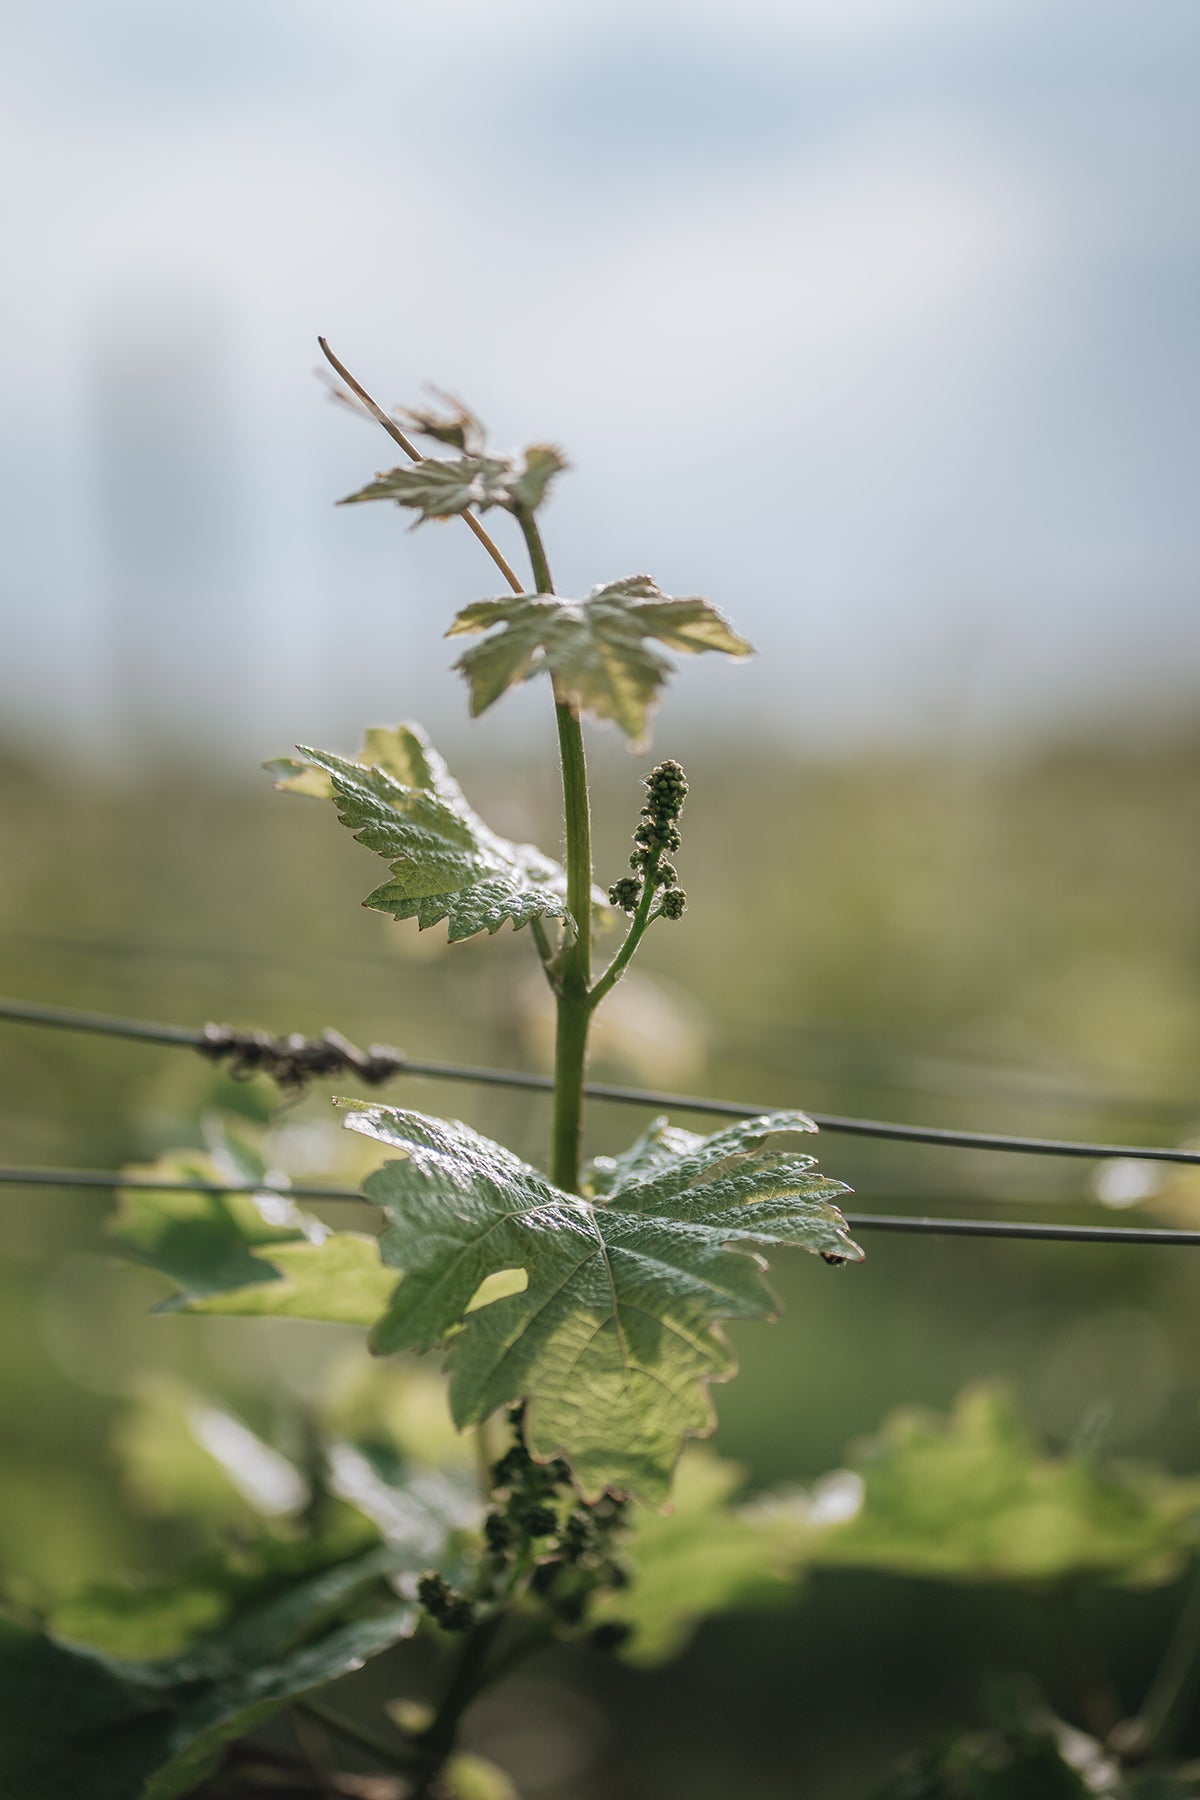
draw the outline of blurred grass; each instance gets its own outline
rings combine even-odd
[[[1078,743],[990,761],[868,754],[839,762],[666,743],[692,777],[680,871],[690,899],[686,921],[654,931],[639,967],[654,984],[624,993],[595,1072],[758,1101],[990,1129],[1178,1142],[1200,1121],[1200,740]],[[137,783],[117,784],[100,768],[34,766],[13,750],[2,760],[7,803],[0,831],[0,992],[197,1025],[209,1017],[279,1030],[337,1028],[433,1057],[544,1067],[548,1013],[527,941],[510,933],[451,949],[359,908],[377,869],[321,806],[163,757]],[[1033,1424],[1060,1443],[1101,1406],[1111,1451],[1200,1470],[1200,1266],[1187,1251],[871,1239],[865,1267],[833,1272],[803,1257],[776,1259],[781,1323],[737,1332],[744,1373],[719,1399],[721,1447],[763,1482],[818,1474],[899,1401],[945,1405],[966,1379],[1008,1377]],[[590,1669],[611,1719],[595,1771],[537,1792],[577,1795],[860,1794],[890,1756],[943,1719],[971,1713],[978,1671],[1013,1663],[1055,1671],[1033,1603],[866,1577],[824,1575],[778,1617],[713,1624],[679,1665],[650,1677]],[[282,1365],[324,1355],[321,1328],[293,1328],[286,1360],[255,1327],[147,1317],[157,1286],[99,1255],[105,1197],[6,1191],[0,1197],[0,1570],[19,1599],[69,1592],[90,1577],[170,1565],[191,1543],[186,1521],[148,1517],[119,1482],[109,1438],[147,1369],[210,1386],[253,1414],[269,1407]],[[198,1113],[212,1099],[254,1108],[261,1090],[235,1088],[189,1054],[9,1026],[0,1031],[0,1161],[110,1167],[196,1137]],[[1095,1216],[1088,1166],[825,1138],[821,1159],[869,1208]],[[557,845],[553,768],[457,759],[471,798],[497,828]],[[544,1099],[403,1080],[388,1091],[408,1104],[459,1114],[537,1160],[547,1121]],[[642,766],[604,740],[596,746],[598,877],[607,884],[624,868]],[[1167,1599],[1101,1596],[1094,1619],[1127,1686],[1141,1678]],[[288,1110],[285,1125],[316,1176],[334,1159],[323,1092]],[[635,1108],[592,1108],[592,1148],[620,1149],[643,1120]]]

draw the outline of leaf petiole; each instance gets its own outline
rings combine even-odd
[[[533,918],[531,922],[531,933],[548,982],[552,989],[557,991],[558,979],[557,953],[551,942],[543,921],[539,918]]]
[[[433,1791],[442,1768],[454,1749],[462,1716],[471,1702],[490,1678],[489,1663],[493,1646],[506,1617],[504,1611],[497,1611],[479,1622],[470,1633],[444,1696],[432,1722],[416,1742],[425,1759],[425,1770],[414,1791],[412,1800],[425,1800]]]

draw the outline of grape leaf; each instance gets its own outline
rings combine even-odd
[[[469,454],[447,459],[431,458],[381,472],[376,479],[338,503],[345,505],[385,499],[418,512],[417,524],[428,519],[445,519],[472,510],[483,512],[497,505],[511,512],[534,511],[544,499],[553,477],[568,465],[553,446],[534,445],[517,457],[484,454],[476,447]],[[478,425],[468,416],[447,426],[452,438],[461,435],[465,444],[469,428]],[[420,428],[427,431],[433,415],[421,415],[426,422]]]
[[[498,631],[464,653],[456,665],[471,687],[471,715],[478,716],[511,687],[547,670],[552,677],[557,698],[578,712],[615,722],[638,749],[645,746],[648,717],[674,665],[646,640],[694,654],[715,650],[738,658],[753,654],[751,645],[735,633],[719,611],[702,597],[674,598],[664,594],[648,576],[637,576],[599,587],[584,601],[564,600],[550,595],[520,594],[478,602],[459,612],[446,635]]]
[[[443,762],[418,727],[405,725],[369,731],[358,762],[302,747],[303,764],[283,758],[270,766],[280,787],[334,799],[341,820],[356,838],[391,864],[391,879],[374,890],[363,903],[401,920],[416,917],[421,930],[447,919],[450,942],[459,941],[486,930],[494,934],[507,919],[518,929],[535,918],[556,917],[568,923],[565,871],[532,845],[515,844],[495,834],[470,807]],[[593,890],[594,906],[607,906],[603,895]]]
[[[191,1192],[132,1185],[118,1189],[118,1209],[107,1229],[108,1242],[118,1255],[168,1275],[179,1287],[154,1310],[275,1315],[353,1324],[372,1324],[388,1299],[395,1280],[380,1266],[375,1239],[359,1233],[333,1233],[282,1195]],[[199,1180],[221,1186],[233,1173],[224,1161],[199,1151],[168,1152],[152,1165],[125,1171],[149,1183],[153,1178]]]
[[[254,1316],[301,1319],[356,1326],[371,1326],[390,1299],[395,1277],[379,1263],[377,1240],[365,1234],[332,1231],[319,1243],[284,1244],[272,1250],[269,1261],[278,1279],[226,1290],[200,1299],[168,1301],[169,1309],[223,1316]]]
[[[417,511],[422,519],[445,519],[472,509],[483,511],[496,504],[512,471],[503,459],[482,455],[473,455],[447,459],[428,459],[381,472],[377,478],[338,503],[345,506],[374,500],[389,500]]]
[[[434,439],[471,455],[479,455],[486,443],[486,431],[480,420],[456,397],[434,388],[430,392],[445,404],[446,410],[440,413],[430,408],[399,408],[393,415],[411,431]]]
[[[247,1610],[227,1630],[172,1658],[153,1662],[126,1662],[0,1618],[0,1792],[36,1800],[172,1800],[193,1790],[218,1767],[225,1744],[259,1726],[294,1697],[347,1674],[398,1641],[412,1627],[413,1605],[394,1600],[358,1617],[368,1593],[398,1566],[394,1552],[376,1547],[351,1561],[326,1570]]]
[[[195,1392],[174,1378],[160,1373],[143,1376],[134,1398],[115,1424],[112,1443],[127,1489],[145,1512],[162,1517],[192,1520],[200,1530],[218,1537],[261,1517],[295,1516],[309,1498],[309,1484],[295,1464],[254,1432],[237,1414],[210,1396]]]
[[[388,1216],[380,1252],[404,1277],[371,1339],[377,1353],[450,1344],[451,1410],[460,1428],[480,1421],[506,1402],[528,1397],[526,1431],[530,1449],[542,1460],[565,1454],[588,1496],[613,1486],[659,1505],[685,1438],[713,1429],[709,1383],[730,1378],[736,1361],[717,1321],[767,1316],[774,1308],[760,1257],[734,1251],[735,1245],[794,1245],[841,1260],[862,1258],[831,1199],[847,1189],[815,1172],[813,1157],[773,1147],[774,1138],[816,1129],[802,1113],[781,1113],[743,1122],[707,1138],[673,1132],[670,1157],[642,1179],[619,1179],[598,1203],[562,1192],[530,1166],[466,1126],[395,1108],[340,1101],[349,1108],[348,1126],[404,1153],[365,1179],[364,1191]],[[472,1299],[489,1276],[523,1269],[524,1289],[471,1310]],[[664,1128],[660,1120],[643,1143],[660,1143]]]
[[[445,1415],[441,1383],[437,1383],[438,1417],[415,1435],[408,1411],[417,1390],[423,1391],[422,1411],[431,1404],[430,1377],[420,1368],[356,1360],[368,1378],[356,1383],[357,1397],[347,1410],[344,1389],[326,1396],[306,1438],[304,1471],[283,1454],[279,1442],[259,1437],[215,1398],[159,1379],[118,1423],[113,1442],[121,1470],[149,1513],[206,1524],[217,1548],[164,1578],[140,1576],[95,1585],[54,1608],[52,1624],[57,1634],[122,1657],[165,1657],[201,1637],[213,1638],[240,1613],[296,1588],[305,1578],[345,1564],[382,1541],[393,1555],[388,1574],[438,1567],[454,1581],[463,1573],[463,1555],[482,1508],[475,1465]],[[280,1515],[293,1514],[310,1499],[313,1467],[321,1468],[323,1498],[317,1535],[297,1537],[271,1528]],[[385,1394],[401,1406],[380,1407]]]
[[[431,790],[453,807],[465,804],[461,791],[421,727],[414,724],[403,724],[396,727],[368,727],[364,733],[363,747],[355,761],[361,766],[381,769],[402,786]],[[279,789],[331,800],[334,796],[333,777],[326,771],[289,758],[277,758],[263,765],[275,778]]]
[[[813,1564],[880,1569],[903,1575],[979,1583],[1020,1583],[1036,1587],[1080,1576],[1138,1587],[1173,1580],[1200,1543],[1200,1481],[1135,1466],[1100,1469],[1090,1455],[1051,1457],[1040,1454],[1018,1420],[1010,1397],[998,1386],[966,1389],[948,1420],[914,1410],[899,1411],[854,1457],[849,1470],[831,1479],[811,1497],[779,1503],[778,1525],[796,1532],[796,1547]],[[857,1505],[827,1506],[840,1484],[857,1486]]]
[[[741,1510],[732,1503],[746,1476],[743,1468],[694,1445],[681,1458],[672,1488],[672,1509],[669,1513],[637,1512],[630,1545],[635,1577],[627,1588],[601,1593],[593,1603],[594,1618],[620,1620],[635,1628],[624,1655],[628,1660],[648,1666],[676,1656],[703,1617],[726,1609],[777,1604],[793,1593],[797,1555],[762,1528],[753,1510]]]
[[[569,466],[555,446],[538,444],[524,450],[523,468],[509,484],[507,503],[511,510],[533,512],[542,504],[553,478]]]
[[[356,1563],[369,1551],[377,1551],[379,1539],[363,1517],[347,1509],[315,1537],[291,1538],[260,1531],[250,1536],[244,1517],[237,1537],[227,1533],[221,1547],[198,1556],[160,1576],[132,1575],[91,1585],[55,1607],[46,1624],[57,1638],[124,1660],[172,1661],[204,1640],[215,1641],[237,1619],[289,1591],[298,1591],[310,1578]]]

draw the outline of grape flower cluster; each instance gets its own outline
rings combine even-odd
[[[633,873],[617,881],[608,891],[611,904],[629,913],[635,913],[648,891],[662,890],[659,905],[660,916],[674,920],[681,918],[686,906],[686,894],[678,884],[677,870],[665,857],[678,851],[681,840],[678,822],[689,787],[682,766],[670,758],[656,766],[644,780],[647,796],[634,837],[635,848],[629,860]]]
[[[530,1454],[522,1437],[523,1408],[516,1407],[510,1415],[516,1434],[514,1443],[490,1469],[492,1504],[483,1520],[483,1544],[472,1580],[463,1593],[455,1590],[440,1573],[423,1574],[417,1585],[418,1600],[431,1620],[447,1632],[467,1632],[498,1604],[503,1606],[521,1592],[559,1628],[572,1630],[585,1624],[591,1598],[600,1591],[625,1588],[631,1575],[617,1553],[617,1540],[626,1522],[627,1500],[612,1492],[591,1503],[582,1501],[572,1487],[569,1468],[560,1460],[540,1465]],[[632,1627],[615,1619],[596,1624],[587,1636],[595,1648],[614,1651],[627,1641]]]

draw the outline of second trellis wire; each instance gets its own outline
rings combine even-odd
[[[241,1056],[244,1066],[291,1066],[294,1072],[356,1071],[373,1084],[401,1073],[544,1091],[554,1086],[549,1076],[416,1060],[390,1049],[363,1052],[334,1032],[317,1039],[275,1038],[263,1032],[240,1033],[211,1025],[199,1030],[17,1002],[0,1002],[0,1018],[192,1049],[212,1057]],[[816,1113],[809,1115],[818,1126],[830,1131],[969,1148],[1097,1158],[1122,1156],[1189,1164],[1200,1163],[1200,1152],[1160,1147],[1123,1146],[920,1127]],[[1200,1245],[1200,1232],[1175,1229],[1054,1225],[848,1213],[850,1228],[953,1236],[1187,1246]],[[356,1201],[364,1198],[356,1189],[307,1186],[288,1189],[123,1175],[115,1171],[100,1171],[0,1168],[0,1185],[103,1189],[122,1187],[220,1193],[275,1191],[310,1200]],[[755,1117],[763,1107],[592,1083],[587,1090],[593,1098],[737,1117]]]

